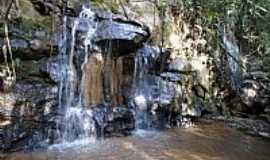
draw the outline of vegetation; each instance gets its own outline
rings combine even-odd
[[[231,23],[232,17],[235,21],[235,35],[239,41],[239,43],[243,49],[245,55],[255,56],[259,57],[262,62],[265,66],[269,68],[270,52],[270,0],[233,0],[215,1],[211,1],[203,0],[201,1],[184,1],[187,6],[191,7],[196,8],[199,12],[200,17],[205,17],[203,23],[204,26],[208,26],[209,29],[217,29],[217,26],[226,23]]]
[[[120,4],[120,0],[108,0],[110,1],[106,0],[90,0],[90,2],[96,6],[102,9],[108,10],[113,12],[116,13],[118,12]]]

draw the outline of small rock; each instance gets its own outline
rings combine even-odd
[[[270,134],[266,132],[259,132],[258,134],[263,137],[268,138],[270,138]]]

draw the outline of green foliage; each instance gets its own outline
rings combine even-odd
[[[234,17],[237,28],[236,33],[235,33],[239,40],[245,44],[246,49],[249,53],[247,54],[255,54],[262,59],[264,64],[270,64],[270,16],[270,0],[221,0],[223,1],[215,0],[203,0],[199,1],[187,0],[183,0],[185,6],[189,8],[196,8],[200,13],[200,17],[204,18],[204,22],[203,26],[208,27],[210,32],[219,25],[223,23],[232,23],[230,18],[226,17]]]
[[[168,4],[168,0],[160,0],[159,5],[161,7],[166,7]]]

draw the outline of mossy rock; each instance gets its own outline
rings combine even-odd
[[[119,13],[119,9],[120,3],[118,0],[90,0],[90,3],[96,7],[100,9],[106,10],[110,11],[114,13]]]
[[[34,7],[32,3],[28,0],[20,0],[19,3],[19,4],[21,11],[21,23],[20,23],[23,30],[27,31],[38,30],[50,31],[52,29],[50,29],[52,25],[52,17],[48,16],[44,16],[37,12]]]

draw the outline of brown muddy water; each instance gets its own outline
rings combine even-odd
[[[26,152],[21,152],[11,153],[1,158],[5,160],[270,160],[270,140],[248,136],[234,129],[228,127],[223,123],[220,122],[210,123],[203,122],[193,127],[185,129],[171,129],[164,131],[144,131],[140,130],[135,132],[133,136],[117,138],[111,138],[100,140],[91,139],[79,141],[71,144],[64,144],[51,146],[48,150],[44,151]]]

